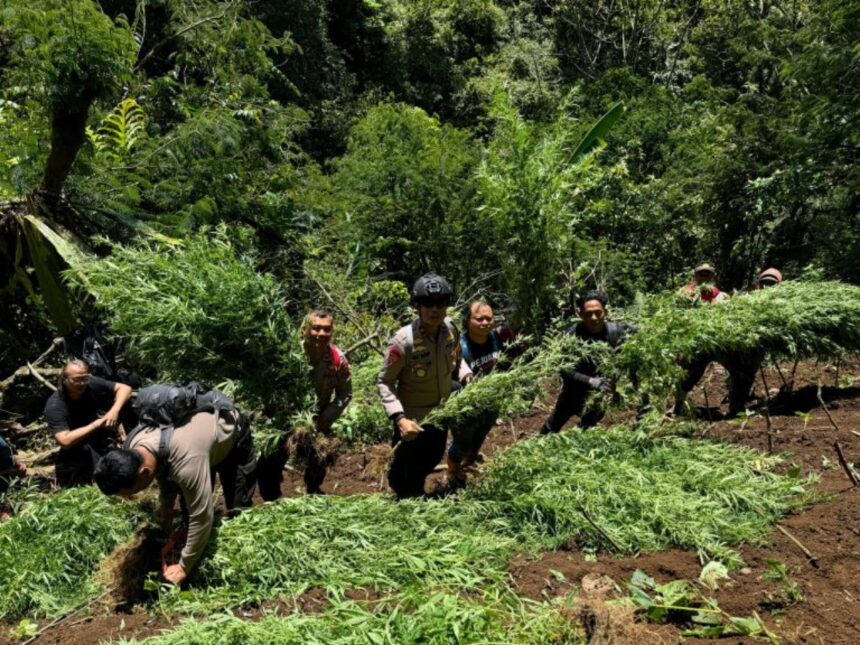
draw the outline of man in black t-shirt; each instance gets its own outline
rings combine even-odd
[[[599,410],[588,410],[583,415],[586,399],[591,392],[612,392],[613,385],[604,377],[600,375],[598,367],[591,358],[585,357],[571,370],[562,371],[562,388],[553,411],[541,429],[541,434],[555,433],[560,431],[567,421],[574,415],[580,416],[579,428],[588,428],[597,424],[604,414]],[[614,348],[623,343],[628,333],[635,330],[620,323],[606,321],[606,298],[601,292],[590,291],[578,299],[577,306],[581,320],[574,326],[568,330],[566,334],[575,335],[586,343],[603,342]]]
[[[87,364],[79,359],[70,359],[61,372],[58,390],[51,395],[45,404],[45,415],[48,425],[61,449],[56,461],[56,474],[58,485],[65,487],[91,483],[96,462],[109,450],[118,447],[120,427],[119,418],[123,407],[130,398],[132,391],[130,386],[106,380],[90,375]]]

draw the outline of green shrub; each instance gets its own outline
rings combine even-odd
[[[62,491],[30,504],[18,515],[0,525],[0,618],[7,619],[29,613],[41,616],[59,615],[96,593],[99,584],[93,579],[93,570],[113,549],[133,536],[143,516],[137,506],[106,497],[94,487],[81,487]]]

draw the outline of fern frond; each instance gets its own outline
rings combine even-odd
[[[140,105],[132,98],[126,98],[114,109],[112,113],[106,116],[101,125],[92,137],[97,153],[110,155],[118,158],[130,152],[146,133],[145,126],[145,115]]]

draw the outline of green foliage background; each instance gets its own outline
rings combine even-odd
[[[464,297],[479,291],[516,305],[515,317],[542,332],[548,316],[570,313],[570,293],[590,285],[606,287],[618,304],[684,279],[689,268],[704,256],[717,262],[723,288],[743,288],[765,265],[777,265],[792,277],[810,264],[825,277],[858,281],[860,234],[858,199],[858,3],[821,0],[666,5],[652,0],[626,4],[565,0],[557,3],[495,2],[491,0],[292,2],[278,10],[257,3],[167,0],[145,4],[76,0],[37,7],[16,1],[5,4],[0,63],[0,139],[0,196],[13,200],[34,190],[50,139],[50,106],[84,91],[93,102],[88,125],[97,136],[80,153],[64,189],[75,230],[127,242],[154,230],[181,239],[216,223],[250,227],[260,268],[286,284],[294,315],[322,297],[309,275],[320,265],[357,285],[366,280],[410,281],[429,268],[445,273]],[[607,146],[583,159],[571,160],[570,147],[618,100],[627,110],[604,138]],[[29,297],[11,266],[2,268],[6,298],[17,303]],[[7,322],[5,330],[30,347],[34,340]],[[131,140],[110,140],[125,124],[135,132]]]

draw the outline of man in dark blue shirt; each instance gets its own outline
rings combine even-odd
[[[512,349],[511,345],[516,336],[515,332],[508,326],[496,326],[493,308],[484,300],[473,300],[463,310],[462,324],[464,329],[459,340],[463,359],[470,368],[475,379],[496,369],[506,369],[506,363],[500,360]],[[448,449],[447,460],[449,484],[455,487],[461,487],[465,482],[466,474],[464,470],[480,460],[480,450],[488,434],[497,421],[495,413],[484,413],[475,418],[460,424],[458,428],[452,430],[452,441]]]

